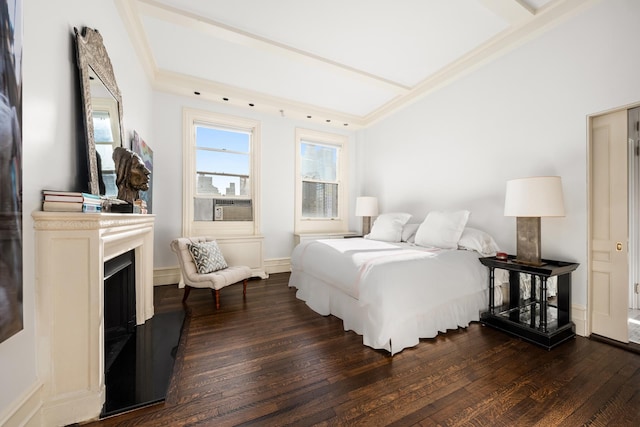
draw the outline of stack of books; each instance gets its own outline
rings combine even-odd
[[[102,212],[102,200],[100,196],[87,193],[66,191],[48,190],[43,190],[43,211],[70,212],[90,212],[97,213]]]

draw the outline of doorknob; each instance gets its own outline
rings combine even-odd
[[[622,243],[621,242],[617,242],[616,246],[616,250],[618,251],[622,251],[623,247]]]

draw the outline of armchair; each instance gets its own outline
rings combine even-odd
[[[170,245],[173,252],[177,255],[182,275],[182,279],[180,283],[180,288],[184,284],[185,291],[182,301],[185,303],[192,288],[211,288],[215,301],[216,309],[220,309],[220,289],[229,285],[241,282],[243,283],[243,298],[246,294],[247,279],[252,276],[251,269],[247,266],[227,266],[218,270],[200,274],[189,247],[191,245],[214,241],[215,239],[208,237],[182,237],[172,241]]]

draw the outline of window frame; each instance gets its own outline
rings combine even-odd
[[[205,235],[222,236],[247,236],[260,235],[260,122],[254,120],[196,109],[184,108],[183,115],[183,236]],[[247,132],[251,133],[250,146],[250,176],[251,182],[250,193],[253,209],[253,221],[194,221],[194,198],[203,196],[197,194],[196,183],[196,125],[202,125],[242,132]]]
[[[344,232],[348,231],[348,214],[349,210],[348,201],[348,137],[343,135],[306,129],[296,127],[295,138],[295,222],[294,228],[295,233],[311,233]],[[311,218],[302,216],[302,181],[301,149],[302,143],[315,143],[321,145],[338,147],[337,172],[338,194],[338,216],[334,218]]]

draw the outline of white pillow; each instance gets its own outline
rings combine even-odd
[[[485,232],[471,227],[466,227],[463,232],[458,243],[459,248],[469,250],[473,250],[484,256],[494,256],[499,250],[499,248],[492,236]]]
[[[405,213],[386,213],[378,216],[374,222],[371,232],[365,237],[369,239],[392,242],[401,242],[403,227],[411,217],[411,214]]]
[[[415,243],[421,246],[429,246],[447,249],[457,249],[458,243],[469,217],[469,211],[464,210],[453,212],[446,212],[434,211],[429,213],[416,232]]]
[[[415,234],[417,230],[420,225],[419,223],[407,223],[403,228],[402,232],[401,241],[406,242],[413,242],[415,238]]]

